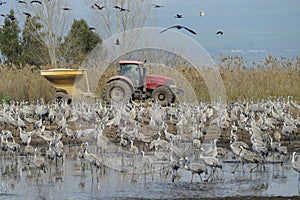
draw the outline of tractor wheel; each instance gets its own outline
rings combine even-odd
[[[172,91],[168,87],[164,86],[160,86],[154,90],[152,94],[152,98],[158,103],[164,106],[168,106],[169,104],[174,102],[175,100],[175,96]]]
[[[128,84],[123,81],[119,80],[115,80],[115,81],[110,82],[106,85],[104,93],[104,100],[109,103],[112,101],[115,102],[119,102],[126,103],[130,101],[132,97],[133,92],[131,88]]]
[[[64,103],[65,102],[69,104],[71,103],[71,101],[68,97],[68,95],[64,92],[56,92],[53,97],[53,100],[59,104],[60,105]]]

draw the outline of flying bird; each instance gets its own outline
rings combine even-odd
[[[173,17],[178,18],[183,18],[183,15],[181,14],[177,14]]]
[[[183,28],[188,31],[191,32],[191,33],[196,35],[197,33],[194,31],[188,28],[181,25],[174,25],[176,26],[172,26],[161,31],[160,33],[162,33],[168,30],[173,28],[182,29]]]
[[[119,39],[116,39],[115,45],[120,45]]]
[[[5,14],[0,14],[0,16],[5,17]]]
[[[120,12],[125,11],[129,12],[131,10],[122,8],[121,7]]]
[[[73,9],[66,7],[65,7],[61,9],[64,9],[62,10],[68,11]]]
[[[42,3],[42,2],[37,0],[34,0],[30,2],[33,3],[37,3],[41,5]]]
[[[95,28],[93,27],[89,27],[89,30],[95,30]]]
[[[7,3],[8,2],[4,2],[0,1],[0,6]]]
[[[159,5],[155,4],[153,4],[154,6],[154,8],[163,8],[164,6]]]
[[[216,34],[219,35],[223,35],[223,31],[217,31]]]
[[[17,3],[23,4],[21,3],[26,4],[26,2],[21,0],[19,0]]]
[[[27,12],[23,12],[23,14],[27,15],[25,16],[31,17],[31,14]]]
[[[95,3],[96,4],[93,4],[91,8],[97,8],[97,9],[101,10],[106,6],[99,6],[99,5]]]
[[[200,15],[201,17],[205,15],[205,13],[201,11],[200,10]]]
[[[16,19],[14,16],[8,16],[12,21]]]
[[[123,8],[118,6],[114,6],[115,9],[119,9],[121,11],[119,12],[125,11],[129,12],[131,10]]]

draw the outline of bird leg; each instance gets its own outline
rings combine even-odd
[[[201,175],[201,173],[197,174],[199,175],[201,182],[203,181]]]
[[[192,173],[191,184],[193,180],[194,173]]]
[[[250,171],[250,173],[253,173],[251,172],[259,166],[258,162],[255,167],[253,167]]]
[[[239,161],[236,165],[236,166],[232,172],[230,173],[234,174],[240,163]]]
[[[98,167],[96,167],[96,178],[98,184],[99,182],[99,178]]]
[[[92,163],[90,163],[90,167],[92,179],[92,184],[93,182],[93,170]]]
[[[207,179],[204,180],[204,182],[208,182],[208,181],[211,176],[211,172]]]

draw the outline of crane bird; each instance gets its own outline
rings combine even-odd
[[[173,17],[178,18],[183,18],[183,15],[181,14],[177,14]]]
[[[258,166],[263,164],[264,163],[264,159],[263,159],[262,155],[258,154],[246,149],[242,146],[240,146],[241,151],[240,152],[240,158],[242,159],[242,163],[247,162],[251,163],[255,163],[257,165],[251,169],[250,172],[251,174],[254,169],[258,168]]]
[[[84,157],[88,162],[90,165],[90,167],[92,175],[92,183],[93,181],[93,167],[94,165],[96,167],[97,179],[98,182],[98,171],[103,165],[102,166],[102,161],[96,154],[90,153],[89,153],[87,149],[88,145],[87,141],[83,147],[84,147]]]
[[[270,135],[270,144],[272,151],[278,153],[278,157],[282,156],[283,155],[287,155],[288,151],[287,152],[287,147],[283,146],[282,147],[280,142],[275,143],[274,144],[273,139]],[[274,152],[273,154],[273,162],[274,160]],[[281,161],[282,163],[282,160]]]
[[[118,6],[114,6],[115,9],[119,9],[121,13],[122,12],[125,11],[129,12],[131,10],[123,8]]]
[[[216,34],[219,35],[223,35],[224,34],[223,31],[217,31]]]
[[[17,123],[19,128],[22,128],[20,129],[24,130],[26,129],[26,125],[23,119],[18,115]]]
[[[33,132],[34,131],[28,132],[27,132],[20,127],[19,128],[19,136],[21,140],[22,144],[27,144],[29,139],[29,135],[30,137],[31,135]]]
[[[18,152],[20,152],[20,146],[19,144],[15,142],[14,138],[11,139],[14,141],[8,141],[7,137],[5,142],[7,146],[8,150],[10,150],[13,154],[15,158],[15,153]]]
[[[56,165],[57,167],[57,161],[60,157],[61,160],[62,165],[64,162],[64,155],[63,148],[59,147],[58,144],[60,143],[56,143],[54,151],[55,151]]]
[[[135,155],[137,155],[139,151],[138,148],[138,147],[133,144],[133,140],[130,140],[130,145],[131,143],[130,148],[130,152],[131,152]]]
[[[27,12],[23,12],[23,14],[29,17],[31,17],[31,14]]]
[[[91,7],[92,9],[96,9],[101,10],[106,7],[104,6],[100,6],[96,3],[94,3]]]
[[[18,1],[16,2],[18,3],[23,4],[27,4],[25,3],[27,2],[20,0]]]
[[[164,8],[164,6],[156,4],[153,4],[154,8]]]
[[[298,184],[299,184],[300,176],[300,162],[299,161],[295,161],[295,158],[296,152],[293,152],[292,156],[292,160],[291,164],[293,169],[297,172],[298,172],[299,176],[298,180]]]
[[[177,137],[173,134],[168,132],[168,125],[169,124],[165,123],[164,126],[165,127],[163,131],[163,132],[165,135],[166,140],[170,141],[169,142],[173,141],[177,141],[176,140]]]
[[[208,181],[210,177],[214,177],[214,175],[216,168],[218,168],[222,169],[223,167],[222,163],[219,159],[215,157],[211,157],[203,156],[203,154],[200,154],[200,158],[204,163],[205,165],[210,167],[211,169],[211,173],[205,181]]]
[[[184,26],[180,25],[176,25],[172,26],[161,31],[160,33],[162,33],[170,29],[175,28],[180,29],[178,30],[183,29],[184,29],[195,35],[197,34],[195,31]]]
[[[37,0],[33,0],[29,3],[37,3],[41,5],[42,3],[42,2]]]
[[[120,45],[120,42],[118,38],[117,38],[115,42],[115,45]]]
[[[55,156],[55,152],[52,148],[52,140],[49,144],[49,148],[46,152],[46,159],[50,161],[50,165],[51,166],[53,159],[54,161]],[[50,171],[51,171],[51,167],[50,167]]]
[[[237,136],[235,134],[231,136],[230,145],[230,147],[232,151],[237,158],[236,157],[236,161],[238,157],[239,161],[240,160],[233,171],[232,170],[233,175],[235,171],[239,165],[240,162],[242,162],[240,158],[240,154],[241,150],[240,146],[241,146],[245,149],[249,149],[249,145],[244,142],[240,141],[237,141]]]
[[[71,8],[67,7],[63,7],[62,9],[66,11],[68,11],[73,10]]]
[[[204,173],[205,173],[207,176],[208,172],[206,165],[201,163],[191,163],[189,162],[191,161],[186,158],[183,159],[187,162],[184,164],[184,168],[192,173],[191,183],[192,183],[194,174],[198,174],[202,182],[202,179],[201,174]]]
[[[46,163],[45,158],[41,157],[37,157],[37,148],[35,148],[35,151],[33,163],[38,170],[39,170],[38,175],[39,178],[40,174],[40,170],[43,170],[45,174],[46,172]]]
[[[29,166],[30,162],[31,156],[33,156],[35,152],[35,148],[34,150],[33,146],[30,145],[31,139],[31,135],[27,136],[29,137],[27,143],[27,144],[24,149],[24,153],[25,155],[28,159],[27,165],[28,164]]]

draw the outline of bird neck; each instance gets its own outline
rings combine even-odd
[[[292,162],[295,162],[295,153],[293,153],[292,158]]]
[[[130,144],[131,142],[131,149],[133,146],[133,141],[131,139]]]

